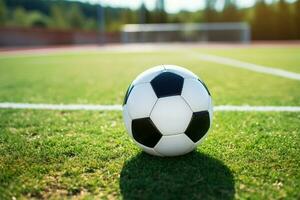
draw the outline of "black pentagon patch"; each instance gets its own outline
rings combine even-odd
[[[124,97],[123,104],[124,106],[126,104],[129,96],[134,86],[133,85],[129,85],[129,86]]]
[[[199,79],[198,79],[202,85],[203,85],[210,96],[211,96],[210,92],[207,87],[205,83]]]
[[[164,72],[160,74],[151,81],[152,88],[153,88],[158,98],[170,96],[181,95],[181,93],[183,86],[184,78],[174,73],[168,72]]]
[[[139,119],[134,119],[132,122],[132,129],[133,137],[136,141],[145,146],[152,148],[156,145],[162,136],[153,123],[150,118],[143,118]]]
[[[196,143],[197,142],[206,134],[210,126],[210,121],[209,112],[207,111],[203,111],[199,112],[194,112],[190,123],[185,133],[192,141]]]

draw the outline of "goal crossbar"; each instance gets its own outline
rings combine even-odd
[[[126,43],[129,42],[164,42],[164,40],[169,41],[221,41],[250,42],[250,27],[247,23],[241,22],[233,22],[231,23],[206,23],[170,24],[127,24],[123,26],[122,31],[122,41]]]

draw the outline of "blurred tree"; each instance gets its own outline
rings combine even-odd
[[[295,37],[293,29],[293,20],[291,11],[289,5],[291,5],[283,0],[279,0],[277,7],[276,14],[276,21],[275,19],[276,24],[275,25],[277,34],[276,39],[284,40],[285,39],[293,38]]]
[[[67,21],[66,16],[66,9],[62,6],[64,5],[59,4],[55,4],[51,6],[50,11],[51,22],[50,23],[50,27],[53,28],[61,30],[65,30],[70,28],[70,26]]]
[[[83,26],[84,28],[85,18],[80,7],[79,8],[78,4],[73,3],[75,4],[72,4],[67,13],[68,15],[67,14],[68,23],[69,23],[71,28],[74,29],[81,29]]]
[[[152,13],[151,22],[154,23],[166,23],[167,21],[167,14],[165,10],[165,4],[164,0],[156,0],[156,5],[154,11]]]
[[[122,19],[123,24],[129,24],[138,23],[138,21],[137,12],[130,9],[124,9],[122,12],[121,17],[121,21]]]
[[[296,38],[299,39],[300,39],[300,0],[297,0],[294,4],[294,25],[296,32]]]
[[[195,23],[200,22],[202,21],[201,16],[202,18],[202,13],[203,12],[199,11],[195,13],[186,11],[180,11],[180,12],[175,14],[169,15],[168,22],[173,23]]]
[[[44,14],[49,16],[51,13],[51,7],[54,5],[62,5],[66,7],[67,8],[74,4],[74,1],[60,0],[4,0],[4,2],[6,2],[7,7],[12,10],[16,8],[17,7],[23,7],[25,10],[30,11],[38,11]],[[96,19],[97,17],[97,7],[93,4],[76,1],[76,3],[81,9],[84,15],[89,18],[93,18]]]
[[[1,26],[5,25],[7,17],[7,8],[5,2],[2,0],[0,0],[0,26]]]
[[[34,12],[28,12],[26,21],[27,21],[28,28],[29,27],[34,27],[43,28],[47,28],[49,25],[49,18],[41,13],[37,11],[32,11]]]
[[[29,12],[32,11],[39,11],[39,12],[44,14],[47,15],[49,14],[50,4],[53,4],[56,0],[49,1],[47,0],[3,0],[5,1],[8,8],[8,9],[13,10],[17,7],[21,7],[25,9],[25,10]]]
[[[151,18],[150,13],[146,7],[144,2],[142,2],[142,3],[139,10],[139,22],[140,24],[149,23],[151,22]]]
[[[218,14],[215,8],[217,0],[206,0],[205,3],[205,8],[203,12],[203,18],[204,22],[214,22],[218,21]]]
[[[223,11],[222,10],[221,16],[219,21],[230,22],[237,22],[242,21],[242,16],[237,7],[236,4],[235,0],[225,0]]]
[[[27,20],[27,14],[24,8],[20,7],[17,7],[13,12],[12,16],[12,20],[8,23],[13,26],[25,27],[29,27],[29,24]]]
[[[110,7],[106,7],[104,10],[105,16],[105,23],[106,31],[113,32],[117,30],[120,30],[120,25],[121,27],[122,21],[120,20],[121,12],[118,10],[120,9],[115,9]]]
[[[49,21],[50,23],[49,17],[48,17],[37,11],[29,12],[22,8],[19,7],[15,9],[12,14],[12,20],[11,20],[6,23],[10,26],[19,27],[32,27],[47,28],[49,25]]]
[[[276,25],[275,27],[277,28],[276,33],[277,31],[277,35],[276,39],[284,40],[285,39],[291,39],[296,38],[296,27],[293,26],[292,8],[290,5],[290,4],[283,0],[280,0],[277,6]]]
[[[267,40],[268,39],[276,39],[275,16],[274,10],[272,7],[268,6],[264,0],[260,0],[258,1],[257,1],[254,7],[254,17],[252,20],[252,35],[253,39]]]
[[[96,29],[98,28],[97,21],[92,18],[88,18],[87,20],[86,18],[83,29],[86,30],[90,30],[88,31],[93,30],[98,30]]]

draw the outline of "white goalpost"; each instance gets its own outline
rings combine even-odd
[[[123,26],[121,33],[121,41],[124,43],[132,43],[155,42],[227,42],[248,43],[251,38],[251,34],[250,27],[247,23],[239,22],[233,22],[231,23],[201,23],[179,24],[128,24]]]

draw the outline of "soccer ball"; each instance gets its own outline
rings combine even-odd
[[[176,156],[185,154],[195,149],[197,145],[201,143],[206,136],[212,123],[212,101],[210,93],[203,81],[198,78],[195,74],[188,70],[178,66],[170,65],[161,65],[147,70],[138,76],[130,85],[125,96],[123,106],[123,116],[128,133],[136,143],[140,147],[147,153],[158,156]]]

